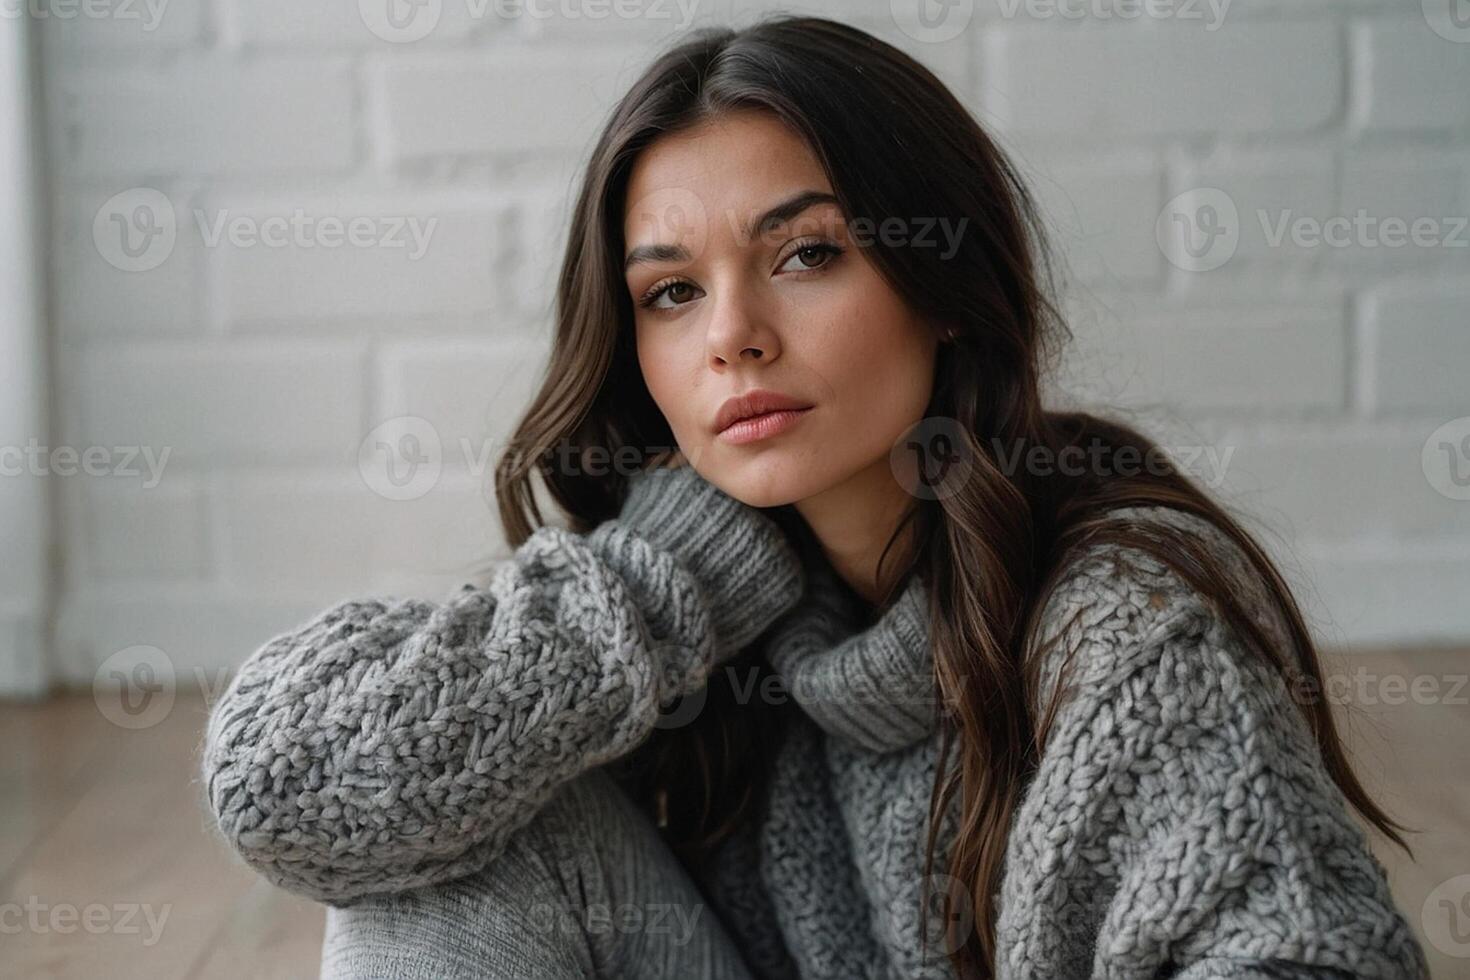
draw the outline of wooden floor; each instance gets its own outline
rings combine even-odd
[[[240,863],[214,835],[197,772],[205,704],[180,698],[158,724],[135,730],[112,725],[87,693],[30,705],[0,706],[0,976],[35,978],[281,978],[316,977],[323,908],[273,888]],[[1410,654],[1356,654],[1348,671],[1366,671],[1369,703],[1357,705],[1346,720],[1359,771],[1391,811],[1422,830],[1411,839],[1418,859],[1411,863],[1392,847],[1378,846],[1405,914],[1420,933],[1439,915],[1439,936],[1465,936],[1466,946],[1426,942],[1436,980],[1470,979],[1470,899],[1463,890],[1426,908],[1426,898],[1442,883],[1470,873],[1470,685],[1454,686],[1470,669],[1470,651],[1427,651]],[[1401,695],[1394,678],[1431,677],[1439,692],[1434,699]]]
[[[178,699],[162,722],[137,730],[119,728],[102,715],[90,694],[53,699],[41,705],[0,707],[0,906],[21,909],[0,920],[5,927],[24,916],[22,932],[0,934],[0,977],[49,978],[315,978],[323,920],[322,907],[274,888],[239,862],[213,834],[196,766],[205,713],[203,699]]]

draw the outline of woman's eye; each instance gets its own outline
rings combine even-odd
[[[682,281],[675,281],[657,289],[646,296],[641,305],[647,308],[669,309],[679,305],[683,305],[697,297],[698,290],[690,283]],[[673,302],[665,303],[666,299]]]
[[[651,289],[638,301],[638,305],[647,309],[669,310],[693,301],[704,294],[693,283],[685,281],[673,281]],[[795,272],[810,271],[822,268],[844,251],[841,247],[829,243],[819,242],[801,247],[794,251],[778,270]]]
[[[841,252],[841,248],[825,243],[816,243],[798,248],[781,267],[781,271],[800,271],[820,268]],[[792,261],[799,263],[799,267],[791,268]]]

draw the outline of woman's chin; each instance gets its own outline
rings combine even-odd
[[[805,496],[807,482],[793,461],[783,461],[763,458],[759,460],[737,461],[723,461],[714,472],[702,474],[730,496],[752,507],[767,508],[789,504]]]

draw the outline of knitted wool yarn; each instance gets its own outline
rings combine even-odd
[[[342,907],[364,896],[433,884],[486,868],[563,782],[634,749],[652,733],[660,708],[698,689],[727,658],[758,638],[799,709],[776,757],[765,811],[722,845],[700,883],[760,977],[953,977],[943,947],[943,923],[930,915],[928,951],[919,951],[923,860],[938,744],[924,589],[917,578],[867,627],[854,598],[819,555],[796,551],[769,517],[728,497],[685,466],[636,474],[620,516],[581,536],[553,526],[537,529],[481,590],[467,585],[444,603],[376,598],[343,602],[264,644],[241,668],[210,715],[201,765],[209,804],[229,845],[273,884]],[[1014,819],[998,903],[998,972],[1004,978],[1425,978],[1424,956],[1391,898],[1383,872],[1325,770],[1306,724],[1277,674],[1248,652],[1183,580],[1141,552],[1105,545],[1076,559],[1042,613],[1043,632],[1063,634],[1056,651],[1074,650],[1067,697]],[[1184,523],[1224,550],[1235,546],[1196,519],[1157,507],[1132,515]],[[934,870],[946,870],[959,814],[948,812]]]

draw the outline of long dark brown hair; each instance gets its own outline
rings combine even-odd
[[[944,85],[912,57],[856,28],[825,19],[777,15],[740,30],[703,28],[657,58],[616,106],[593,150],[578,194],[556,295],[556,334],[545,378],[497,465],[496,489],[507,542],[516,547],[543,522],[531,479],[538,474],[574,530],[587,530],[618,512],[627,477],[615,467],[566,466],[587,452],[675,446],[675,439],[642,380],[634,345],[633,308],[622,276],[624,197],[633,160],[653,141],[732,109],[769,111],[803,137],[823,166],[847,220],[932,217],[965,229],[957,252],[873,243],[868,255],[894,290],[948,342],[940,344],[929,416],[955,420],[973,468],[957,492],[918,500],[888,546],[908,528],[912,543],[880,609],[916,574],[928,586],[930,631],[942,741],[925,861],[928,880],[941,814],[958,793],[961,829],[947,873],[967,890],[974,926],[945,942],[958,976],[993,975],[995,904],[1011,820],[1045,743],[1057,701],[1037,710],[1038,614],[1068,563],[1082,548],[1111,542],[1144,550],[1177,572],[1285,679],[1322,690],[1322,672],[1312,639],[1286,581],[1239,523],[1179,469],[1164,462],[1127,473],[1006,466],[996,448],[1043,447],[1058,458],[1066,446],[1138,453],[1135,459],[1166,460],[1158,445],[1126,424],[1084,412],[1043,409],[1040,386],[1070,334],[1053,300],[1056,278],[1036,204],[1006,156]],[[666,838],[686,862],[696,864],[755,811],[779,726],[767,705],[739,703],[717,670],[694,724],[657,732],[638,752],[632,785],[644,806],[667,800]],[[1219,555],[1197,536],[1110,514],[1120,507],[1161,505],[1205,517],[1243,550],[1288,629],[1291,650],[1271,641],[1241,603]],[[1402,846],[1401,829],[1370,798],[1348,765],[1325,698],[1298,699],[1331,777],[1359,814]],[[750,649],[736,659],[759,671],[763,661]],[[790,527],[790,506],[771,511]]]

